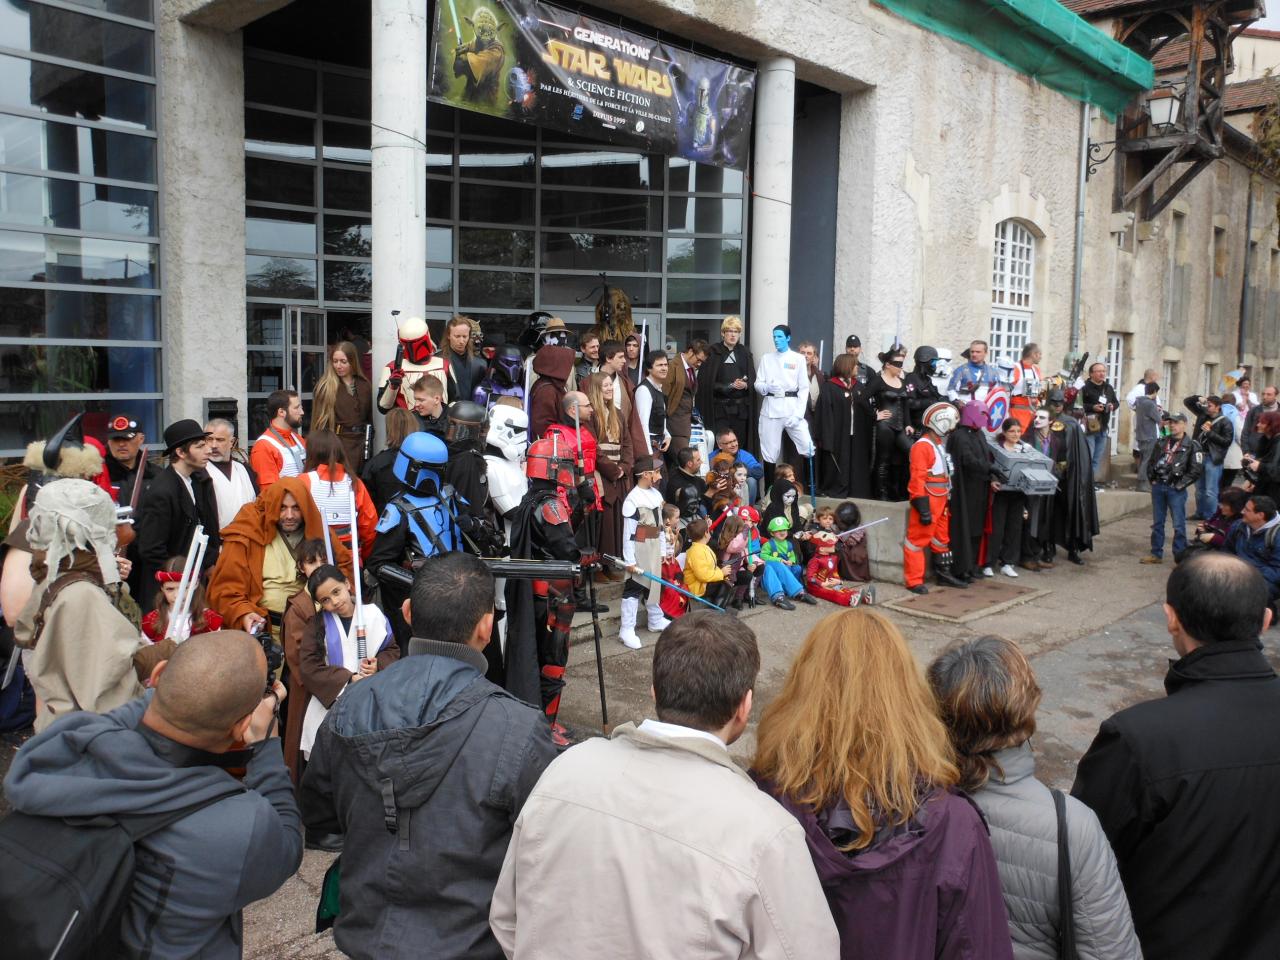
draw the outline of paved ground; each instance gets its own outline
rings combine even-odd
[[[1084,568],[1060,561],[1054,570],[1040,575],[1023,571],[1022,582],[1050,591],[1032,601],[962,625],[919,619],[891,611],[923,665],[953,639],[995,634],[1017,640],[1030,655],[1045,693],[1035,743],[1042,778],[1055,785],[1069,788],[1078,757],[1088,747],[1101,719],[1120,708],[1163,693],[1162,681],[1171,652],[1160,603],[1170,564],[1154,568],[1136,563],[1145,550],[1150,520],[1137,513],[1107,526]],[[246,912],[245,958],[339,957],[329,938],[309,935],[320,880],[331,856],[308,851],[301,873],[273,897]],[[784,612],[768,606],[743,613],[759,638],[763,659],[756,703],[764,705],[781,684],[789,664],[811,626],[834,608],[825,605]],[[614,724],[653,715],[650,694],[651,646],[631,652],[606,635],[603,648],[610,721]],[[562,717],[583,730],[600,730],[600,708],[593,646],[588,643],[573,646]],[[754,726],[731,750],[746,761],[754,748]],[[902,595],[902,587],[881,586],[881,599]],[[640,634],[648,645],[652,635]]]

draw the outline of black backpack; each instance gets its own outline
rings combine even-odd
[[[239,784],[223,793],[178,810],[152,815],[64,819],[12,812],[0,821],[0,927],[8,944],[3,953],[12,960],[105,960],[119,955],[122,919],[132,888],[135,865],[135,843],[205,807],[244,791]]]

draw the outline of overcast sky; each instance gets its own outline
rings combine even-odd
[[[1267,16],[1256,22],[1253,26],[1259,28],[1274,30],[1280,30],[1280,12],[1269,12]],[[1267,5],[1274,11],[1280,10],[1280,0],[1273,0]]]

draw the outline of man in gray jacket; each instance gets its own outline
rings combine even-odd
[[[658,719],[619,725],[608,740],[595,738],[565,751],[544,773],[517,820],[493,898],[490,923],[506,957],[521,960],[595,960],[618,957],[678,957],[682,960],[836,960],[839,938],[799,822],[753,783],[726,750],[746,729],[760,659],[755,637],[748,626],[725,614],[691,612],[665,628],[654,650],[653,689]]]
[[[301,786],[300,799],[307,828],[320,832],[346,834],[341,859],[340,912],[333,929],[336,945],[355,958],[431,958],[435,960],[482,960],[503,956],[488,927],[489,904],[516,817],[541,773],[556,755],[543,713],[485,679],[487,664],[483,651],[492,633],[494,581],[481,559],[454,551],[429,558],[420,566],[402,613],[414,632],[405,658],[345,689],[320,729]]]
[[[156,668],[155,690],[104,715],[75,711],[28,742],[15,758],[4,787],[12,806],[23,813],[67,818],[162,814],[226,795],[138,842],[133,887],[121,929],[124,957],[154,960],[197,957],[203,960],[237,960],[241,957],[243,907],[273,894],[299,867],[304,843],[289,775],[283,761],[274,714],[285,689],[277,682],[271,695],[263,699],[268,667],[260,645],[240,631],[222,631],[196,636],[180,645],[170,660]],[[244,770],[242,790],[231,773]]]

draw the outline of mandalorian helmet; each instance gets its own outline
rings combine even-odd
[[[409,362],[420,366],[426,364],[436,351],[436,347],[430,335],[426,321],[420,317],[412,317],[399,326],[399,342],[404,349],[404,356]]]
[[[527,450],[525,462],[525,472],[528,479],[548,481],[563,487],[572,487],[576,480],[571,448],[560,444],[554,438],[543,438],[532,443]]]
[[[489,428],[486,440],[490,446],[500,451],[507,460],[513,463],[520,463],[524,461],[528,438],[528,417],[523,409],[502,403],[498,403],[489,411]]]
[[[493,360],[493,376],[496,381],[506,387],[522,386],[524,381],[524,354],[518,346],[511,344],[507,344],[498,348]]]
[[[445,440],[450,444],[478,449],[482,449],[488,426],[488,415],[484,407],[469,400],[458,400],[447,408],[448,425]]]
[[[437,495],[441,486],[441,476],[448,459],[448,451],[444,441],[434,434],[419,431],[411,434],[402,442],[393,466],[393,474],[408,490],[425,495]]]

